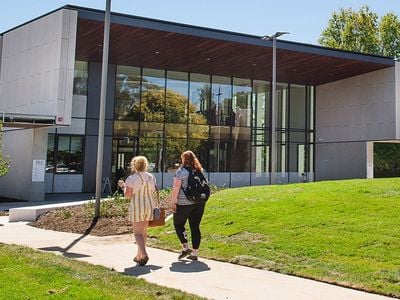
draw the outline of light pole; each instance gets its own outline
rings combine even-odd
[[[102,63],[101,86],[100,102],[99,119],[98,144],[97,155],[96,178],[96,192],[95,211],[94,218],[98,218],[100,214],[100,203],[102,184],[102,170],[103,160],[104,138],[105,109],[106,99],[107,85],[108,63],[109,46],[110,24],[110,16],[111,0],[106,0],[105,20],[104,25],[104,31],[103,50]]]
[[[273,45],[272,66],[272,88],[271,111],[271,153],[271,167],[270,180],[270,184],[275,184],[276,162],[276,129],[275,131],[276,123],[275,125],[276,113],[275,111],[276,107],[276,43],[277,37],[281,36],[285,34],[289,34],[289,32],[277,32],[270,36],[264,36],[260,39],[272,41]]]

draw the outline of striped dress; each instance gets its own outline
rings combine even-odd
[[[134,222],[149,221],[153,219],[153,210],[155,206],[154,202],[154,198],[155,184],[156,184],[154,176],[147,172],[140,172],[129,176],[126,181],[126,185],[131,188],[133,188],[133,195],[130,202],[129,211],[129,221]]]

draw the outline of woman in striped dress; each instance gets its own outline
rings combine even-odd
[[[131,198],[129,209],[129,219],[133,224],[134,234],[138,250],[134,260],[136,262],[141,266],[143,266],[147,263],[149,258],[145,248],[146,243],[148,222],[153,219],[153,208],[155,207],[153,194],[156,188],[156,181],[154,176],[147,172],[148,166],[148,161],[146,157],[142,156],[135,156],[131,162],[131,169],[132,173],[126,180],[125,182],[121,180],[117,183],[124,191],[125,198]]]

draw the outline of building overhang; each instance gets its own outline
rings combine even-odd
[[[272,42],[262,39],[258,36],[237,33],[181,24],[116,13],[112,13],[111,17],[110,48],[109,62],[113,64],[172,70],[186,72],[199,73],[265,80],[272,80]],[[394,66],[394,60],[391,58],[330,49],[322,47],[278,40],[277,45],[277,80],[281,82],[287,82],[300,84],[319,85]],[[101,62],[102,54],[104,11],[70,6],[64,8],[74,9],[78,11],[78,24],[76,54],[76,60]]]

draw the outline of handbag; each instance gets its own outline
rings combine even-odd
[[[162,206],[161,208],[160,206],[159,192],[156,186],[156,191],[157,207],[153,209],[153,220],[149,221],[148,226],[149,227],[165,226],[165,210]]]

